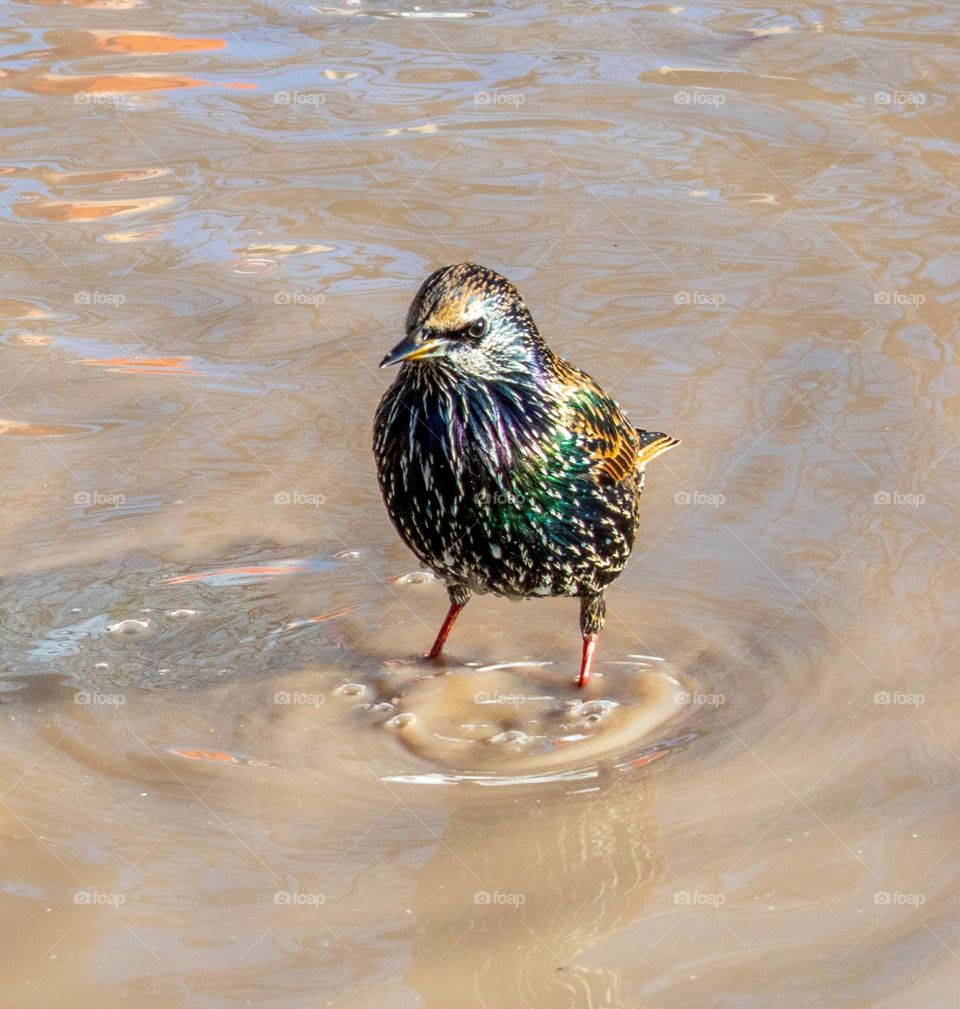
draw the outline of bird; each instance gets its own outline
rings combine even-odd
[[[635,543],[646,464],[679,443],[678,438],[633,427],[618,405],[593,379],[553,352],[542,338],[527,305],[514,284],[492,269],[466,262],[434,270],[421,285],[408,310],[404,338],[380,361],[380,368],[400,365],[398,374],[381,399],[374,418],[373,446],[381,495],[400,538],[425,565],[446,582],[449,609],[426,659],[439,658],[455,621],[474,594],[490,593],[510,598],[579,597],[582,647],[578,687],[590,680],[597,643],[606,618],[605,590],[623,570]]]

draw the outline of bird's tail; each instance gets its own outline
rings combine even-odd
[[[679,444],[681,440],[659,432],[653,432],[637,429],[640,440],[640,450],[638,456],[638,462],[644,465],[663,453]]]

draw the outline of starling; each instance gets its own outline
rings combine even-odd
[[[474,593],[492,593],[506,597],[579,596],[583,648],[578,686],[584,686],[590,676],[597,639],[605,619],[605,590],[625,566],[635,539],[646,463],[679,443],[674,437],[633,428],[616,403],[588,376],[548,349],[516,287],[497,272],[468,262],[436,270],[424,281],[407,314],[405,338],[385,356],[379,367],[401,364],[398,376],[380,402],[374,422],[374,448],[381,491],[391,519],[407,546],[447,583],[450,607],[428,657],[438,656],[458,615]]]

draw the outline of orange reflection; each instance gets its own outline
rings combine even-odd
[[[132,73],[121,75],[74,76],[45,75],[19,84],[22,90],[40,94],[58,94],[62,95],[103,93],[112,94],[216,86],[229,89],[255,89],[257,84],[246,82],[228,82],[222,84],[181,75],[170,75],[143,73]]]
[[[356,610],[358,606],[348,606],[337,610],[303,619],[291,621],[284,625],[284,630],[291,630],[306,626],[331,620],[344,616]]]
[[[56,183],[61,183],[71,185],[84,185],[98,183],[137,181],[163,177],[170,174],[170,170],[166,168],[151,167],[97,172],[64,172],[52,170],[41,170],[42,177]]]
[[[143,6],[144,0],[29,0],[33,5],[42,6],[59,6],[64,5],[86,8],[110,10],[128,10]]]
[[[188,356],[165,358],[143,358],[121,357],[102,359],[92,358],[82,359],[82,364],[98,367],[104,367],[115,372],[125,374],[157,374],[172,373],[188,375],[194,375],[198,373],[187,366],[192,359]]]
[[[167,752],[190,759],[235,763],[238,762],[236,757],[228,753],[221,751],[190,749],[171,749]]]
[[[215,750],[167,748],[166,753],[194,760],[241,765],[257,767],[266,767],[277,766],[275,762]]]
[[[88,429],[74,425],[65,425],[43,424],[0,419],[0,435],[25,436],[60,436],[74,434]]]
[[[199,581],[219,579],[240,576],[274,576],[294,574],[301,570],[304,565],[300,563],[295,565],[257,565],[218,569],[202,572],[172,577],[164,580],[163,584],[181,584]]]
[[[214,50],[223,49],[226,44],[225,40],[213,38],[179,38],[169,35],[144,32],[119,34],[102,31],[94,31],[90,33],[96,48],[109,52],[134,54],[171,53]]]
[[[160,208],[173,202],[173,197],[155,197],[153,198],[129,199],[106,201],[74,201],[43,199],[38,199],[32,202],[16,204],[12,209],[18,217],[51,221],[90,221],[113,217],[128,216]]]

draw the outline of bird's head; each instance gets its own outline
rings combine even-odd
[[[490,381],[532,376],[547,352],[525,304],[514,285],[495,271],[469,262],[438,269],[422,285],[412,303],[406,321],[406,336],[381,362],[380,367],[408,362],[453,373],[454,377]]]

